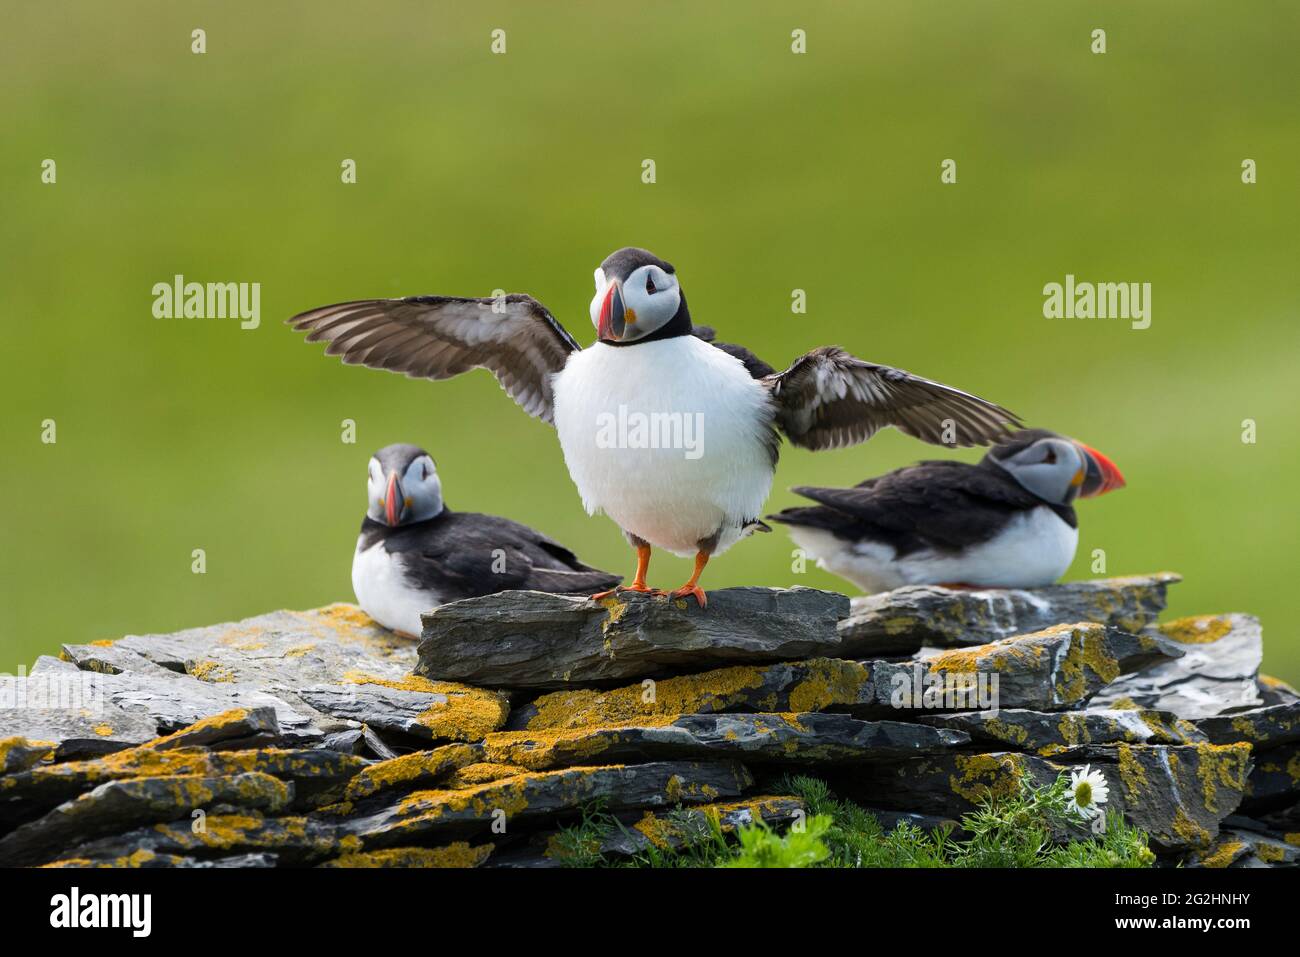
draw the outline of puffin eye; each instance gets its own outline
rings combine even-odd
[[[1044,464],[1055,464],[1057,460],[1055,450],[1049,447],[1044,460]]]
[[[654,294],[657,290],[653,279],[653,275],[647,272],[646,289],[647,294]]]

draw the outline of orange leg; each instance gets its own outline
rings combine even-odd
[[[648,543],[637,546],[637,567],[632,585],[620,585],[612,589],[590,596],[592,600],[600,600],[611,596],[619,592],[629,591],[659,595],[664,594],[661,590],[652,588],[647,585],[645,579],[648,568],[651,552],[651,547]]]
[[[670,598],[683,598],[687,596],[694,596],[702,609],[707,606],[707,598],[703,589],[699,587],[698,582],[702,572],[707,564],[710,556],[709,552],[701,550],[696,555],[694,571],[690,578],[683,586],[670,592]]]

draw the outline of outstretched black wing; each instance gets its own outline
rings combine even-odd
[[[1006,437],[1019,419],[1005,408],[960,390],[890,367],[866,362],[836,347],[822,347],[799,358],[786,371],[765,377],[762,382],[770,391],[777,406],[777,424],[793,444],[815,450],[843,447],[863,442],[883,427],[892,426],[911,436],[930,443],[959,447],[983,445]]]
[[[297,330],[307,332],[308,341],[328,341],[327,354],[341,355],[342,361],[434,380],[450,378],[477,367],[491,370],[507,393],[529,414],[551,423],[553,412],[552,375],[562,369],[571,353],[582,348],[541,303],[527,295],[513,294],[494,299],[432,296],[354,301],[322,307],[298,315],[286,321]]]

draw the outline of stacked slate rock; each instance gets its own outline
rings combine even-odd
[[[882,818],[930,825],[957,819],[987,796],[1011,793],[1022,775],[1044,783],[1088,763],[1108,778],[1111,806],[1149,834],[1162,863],[1202,866],[1269,866],[1294,863],[1300,850],[1300,694],[1260,673],[1259,623],[1246,615],[1205,616],[1156,625],[1172,574],[1011,591],[913,587],[858,600],[814,589],[735,588],[710,593],[708,606],[634,593],[593,601],[531,592],[511,592],[445,605],[427,614],[419,643],[390,634],[350,605],[266,615],[233,624],[64,647],[59,658],[41,658],[28,676],[0,679],[0,866],[556,866],[558,832],[596,802],[622,823],[598,850],[610,858],[681,845],[719,825],[725,832],[759,820],[781,827],[806,810],[779,787],[789,772],[815,775]]]

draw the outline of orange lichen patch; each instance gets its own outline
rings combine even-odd
[[[471,742],[478,741],[504,724],[509,714],[509,698],[505,694],[451,682],[437,681],[414,675],[408,675],[400,679],[390,679],[352,671],[343,676],[344,681],[356,684],[374,684],[398,690],[431,694],[445,697],[447,701],[435,703],[418,717],[419,723],[430,730],[432,737]]]
[[[1130,697],[1125,696],[1117,699],[1108,706],[1111,710],[1142,710],[1140,706]]]
[[[110,647],[116,643],[119,639],[100,639],[89,642],[89,645],[95,647]]]
[[[138,746],[136,750],[153,750],[176,744],[194,736],[198,732],[222,729],[246,720],[249,716],[249,708],[234,708],[202,719],[173,733],[155,738]]]
[[[479,866],[492,853],[493,847],[489,844],[472,846],[466,842],[455,842],[444,846],[431,848],[417,847],[395,848],[347,854],[320,866],[329,868],[471,868]]]
[[[349,781],[345,794],[348,799],[360,799],[388,788],[420,782],[432,782],[474,762],[478,756],[478,750],[465,744],[451,744],[428,751],[415,752],[377,763],[362,770]]]
[[[1217,615],[1204,615],[1180,618],[1159,625],[1159,630],[1167,637],[1175,641],[1186,644],[1199,644],[1217,642],[1232,630],[1232,622],[1228,617]]]
[[[1241,793],[1245,791],[1247,771],[1250,765],[1251,745],[1243,743],[1220,745],[1204,743],[1195,746],[1198,758],[1196,772],[1202,786],[1204,806],[1213,813],[1218,811],[1216,796],[1218,785]]]
[[[101,724],[93,727],[93,731],[98,735],[106,737],[110,736],[114,734],[114,730],[112,726],[105,724]]]
[[[949,776],[949,787],[952,792],[972,803],[977,803],[989,797],[997,799],[1013,796],[1016,792],[1024,760],[1017,754],[983,754],[978,755],[958,755],[954,757],[956,773]]]
[[[234,682],[237,678],[235,672],[226,665],[210,660],[196,661],[187,667],[188,673],[199,680],[213,683],[222,682]]]
[[[1283,840],[1287,843],[1297,846],[1300,846],[1300,832],[1288,832],[1283,835]]]
[[[1216,846],[1211,853],[1201,859],[1200,863],[1203,867],[1216,869],[1225,868],[1232,864],[1247,846],[1242,842],[1232,841],[1225,841]]]

